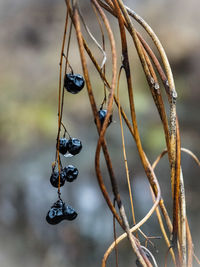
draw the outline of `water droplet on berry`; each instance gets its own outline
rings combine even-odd
[[[64,153],[64,157],[69,158],[75,156],[70,153],[68,151],[65,155]]]

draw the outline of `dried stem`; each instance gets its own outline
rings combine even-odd
[[[200,162],[196,156],[190,151],[186,149],[181,149],[178,118],[176,112],[176,104],[177,94],[175,88],[174,80],[168,59],[159,39],[151,28],[136,12],[125,6],[122,0],[92,0],[90,1],[99,24],[103,46],[98,43],[96,38],[85,23],[84,18],[79,9],[77,0],[65,0],[67,7],[67,14],[60,61],[58,115],[57,158],[59,173],[59,184],[60,182],[60,172],[61,164],[59,154],[59,146],[60,128],[62,124],[62,119],[64,96],[64,86],[61,96],[62,78],[62,67],[63,55],[65,44],[68,17],[72,18],[69,35],[65,68],[65,73],[67,68],[69,47],[72,25],[75,29],[83,72],[87,88],[89,99],[99,136],[97,143],[95,158],[95,166],[98,183],[107,204],[113,214],[114,226],[114,242],[108,249],[105,254],[102,262],[102,266],[106,266],[106,260],[114,248],[127,236],[141,266],[152,266],[151,262],[156,266],[158,266],[151,252],[140,244],[137,233],[133,234],[138,230],[144,235],[140,228],[152,215],[156,211],[159,224],[167,246],[168,251],[170,252],[175,266],[192,266],[193,252],[193,245],[189,227],[187,221],[184,182],[181,166],[181,150],[191,155],[197,164],[200,166]],[[127,33],[131,36],[134,45],[138,55],[150,90],[162,124],[167,148],[156,160],[152,166],[144,151],[136,117],[134,89],[130,64],[129,54],[128,56],[130,46],[127,41]],[[134,209],[134,205],[129,174],[128,161],[125,145],[125,138],[122,117],[135,142],[140,159],[149,182],[153,200],[152,206],[148,213],[136,224]],[[106,132],[113,110],[113,105],[115,101],[118,109],[122,140],[122,147],[133,220],[133,227],[130,227],[121,198],[111,159],[105,138]],[[162,197],[158,180],[155,174],[154,169],[160,160],[166,153],[170,164],[172,197],[173,201],[173,223],[169,216]],[[104,86],[104,98],[101,107],[107,103],[107,113],[102,126],[100,121],[94,93],[86,60],[85,52],[88,54],[102,81]],[[130,115],[130,120],[122,107],[119,96],[120,76],[122,69],[125,73],[128,95]],[[82,31],[81,26],[85,27],[86,31],[101,51],[103,54],[103,60],[100,66],[85,39]],[[108,19],[103,10],[106,10],[117,19],[119,28],[119,35],[121,42],[121,53],[117,50],[114,34]],[[100,164],[101,155],[103,155],[106,163],[112,188],[113,195],[112,199],[105,186]],[[136,31],[133,22],[139,23],[151,38],[159,53],[159,58],[157,58],[149,45],[140,33]],[[108,61],[110,57],[107,57],[106,50],[107,46],[104,34],[104,28],[108,38],[108,46],[111,52],[112,67],[112,78],[110,83],[105,70]],[[163,100],[161,88],[163,84],[168,98],[169,106],[169,119],[167,116],[166,108]],[[115,218],[125,232],[116,239]],[[117,83],[117,69],[118,71],[117,58],[122,55],[122,66],[120,63],[120,70]],[[165,221],[169,231],[169,237],[164,226],[163,219]],[[111,199],[117,202],[118,212],[111,200]],[[108,90],[108,100],[106,97],[106,87]],[[114,94],[117,85],[117,96]],[[147,256],[147,255],[150,255],[151,263]],[[60,184],[57,191],[60,192]],[[160,211],[163,213],[162,219]]]
[[[67,9],[64,31],[62,45],[60,59],[59,67],[60,67],[59,75],[59,79],[58,96],[58,131],[57,136],[56,151],[56,155],[57,159],[59,176],[58,183],[58,195],[60,198],[60,175],[61,171],[60,160],[59,150],[60,136],[61,127],[62,115],[61,96],[62,78],[62,72],[63,56],[65,44],[67,28],[68,22],[68,20],[69,14]]]
[[[99,119],[97,115],[97,109],[94,97],[92,90],[92,86],[89,78],[89,74],[88,70],[84,53],[84,48],[82,36],[80,28],[80,21],[79,21],[77,9],[74,10],[74,13],[72,13],[72,9],[70,5],[69,0],[66,0],[66,2],[69,12],[70,10],[70,15],[75,27],[76,31],[77,38],[79,46],[80,55],[82,64],[83,71],[86,83],[89,98],[92,110],[97,123],[97,128],[99,133],[100,133],[101,127]],[[113,205],[108,193],[103,182],[103,179],[100,172],[98,176],[97,176],[99,184],[100,187],[103,195],[109,207],[119,223],[123,228],[123,224],[122,221]],[[103,141],[102,139],[102,145],[105,158],[110,176],[113,177],[114,175],[110,157],[108,153],[107,146],[104,139]]]

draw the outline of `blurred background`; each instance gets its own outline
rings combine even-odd
[[[97,139],[97,135],[86,90],[75,96],[66,94],[64,109],[64,121],[71,136],[81,139],[83,144],[83,151],[74,158],[63,159],[63,165],[74,164],[79,170],[79,177],[74,183],[65,185],[62,189],[62,197],[65,202],[75,208],[79,215],[74,222],[65,221],[55,226],[48,225],[45,219],[48,210],[57,199],[56,189],[50,186],[51,164],[54,159],[57,128],[57,96],[60,51],[66,11],[64,1],[43,0],[30,0],[6,1],[0,0],[0,115],[0,267],[19,267],[29,266],[54,267],[101,266],[101,259],[106,249],[113,240],[113,226],[112,217],[100,192],[94,170],[94,157]],[[200,125],[199,110],[200,96],[199,92],[200,76],[200,36],[199,32],[200,18],[199,14],[200,2],[195,0],[188,1],[156,0],[130,0],[125,2],[148,22],[156,32],[166,50],[174,75],[179,98],[177,105],[181,134],[182,146],[190,149],[199,156]],[[129,54],[132,62],[137,116],[143,145],[151,163],[165,147],[162,128],[134,49],[130,47]],[[182,164],[185,181],[188,216],[197,256],[200,256],[200,233],[199,229],[200,215],[199,187],[200,189],[199,169],[188,155],[182,154]],[[125,130],[127,152],[133,191],[137,222],[143,217],[152,205],[148,185],[132,139],[129,133]],[[131,223],[130,206],[121,149],[121,138],[118,115],[115,107],[113,117],[114,122],[107,130],[107,138],[123,201]],[[161,184],[162,193],[167,205],[171,210],[168,158],[164,158],[155,172]],[[119,263],[123,267],[135,266],[135,258],[128,242],[124,240],[119,246]],[[98,40],[101,41],[97,22],[89,6],[89,1],[80,1],[82,12],[88,24]],[[103,85],[88,59],[92,83],[95,87],[96,98],[99,108],[103,98]],[[69,58],[75,72],[82,73],[81,65],[74,35],[73,35]],[[163,258],[167,250],[162,239],[154,239],[155,248],[148,246],[162,267]],[[141,228],[147,236],[161,236],[155,215]],[[122,74],[121,89],[121,100],[124,108],[128,110],[127,95],[123,88],[123,76]],[[104,161],[101,162],[106,185],[110,188]],[[91,46],[101,63],[101,54],[92,42]],[[115,266],[114,253],[108,259],[108,266]],[[117,22],[111,18],[112,27],[117,34]],[[117,227],[118,235],[122,232]]]

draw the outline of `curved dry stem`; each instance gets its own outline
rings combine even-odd
[[[130,229],[131,234],[132,233],[138,230],[151,216],[156,209],[159,204],[159,198],[157,198],[154,204],[150,210],[143,219]],[[106,262],[108,257],[115,247],[117,245],[123,240],[127,237],[127,233],[124,233],[118,237],[109,247],[105,253],[102,262],[102,267],[106,265],[105,264]]]
[[[98,11],[102,19],[107,30],[111,46],[112,56],[112,78],[111,89],[108,98],[108,102],[107,113],[106,117],[99,134],[99,138],[97,144],[95,158],[95,164],[96,174],[98,178],[102,177],[100,167],[100,155],[102,143],[102,141],[104,138],[105,133],[108,125],[112,110],[114,91],[116,84],[117,74],[117,60],[115,43],[113,34],[109,25],[108,21],[103,12],[98,4],[95,0],[92,1]],[[113,176],[112,186],[113,188],[113,192],[119,208],[120,206],[121,208],[121,200],[118,191],[115,177]]]
[[[85,22],[83,18],[81,11],[80,13],[80,8],[79,10],[79,14],[83,24],[87,32],[96,45],[99,49],[103,55],[103,59],[101,65],[101,69],[103,68],[106,62],[107,58],[106,52],[105,51],[98,42],[94,36],[91,32],[89,28]]]
[[[174,208],[173,213],[174,211],[173,222],[173,242],[175,247],[176,253],[177,263],[179,266],[179,259],[177,247],[178,219],[178,204],[179,192],[180,162],[179,157],[180,159],[180,146],[177,147],[178,143],[176,139],[179,135],[177,123],[176,112],[176,94],[175,87],[173,83],[173,78],[170,67],[167,58],[163,59],[165,65],[171,91],[170,112],[170,131],[171,129],[169,156],[171,164],[171,173],[172,193],[174,197]],[[142,50],[140,43],[135,30],[133,26],[126,10],[121,0],[118,0],[118,4],[119,4],[125,19],[128,27],[130,31],[143,67],[148,80],[149,71],[147,64],[145,61],[145,57]],[[141,147],[139,138],[137,140],[138,135],[137,134],[137,130],[136,128],[135,137],[137,146],[139,146],[139,151]],[[152,34],[151,30],[148,25],[144,24],[145,28]],[[156,43],[160,45],[157,41],[156,36],[151,35]],[[164,58],[167,55],[163,54]],[[133,106],[131,106],[132,110],[133,112]],[[175,191],[175,197],[174,194],[174,189]],[[162,53],[162,46],[161,51]]]
[[[76,31],[82,65],[90,102],[97,127],[99,137],[96,149],[95,160],[95,166],[98,182],[103,195],[111,211],[125,232],[127,232],[114,241],[114,246],[127,236],[136,255],[142,266],[152,266],[139,242],[132,233],[141,227],[151,216],[156,209],[159,224],[168,248],[171,248],[170,243],[165,230],[158,206],[159,205],[170,232],[173,236],[172,241],[173,248],[169,249],[176,266],[186,266],[186,235],[188,243],[188,263],[192,262],[191,250],[192,242],[186,216],[184,184],[181,167],[181,151],[179,127],[176,111],[176,100],[177,96],[172,73],[166,54],[158,38],[148,24],[137,14],[129,8],[125,6],[122,0],[90,0],[93,6],[99,22],[104,44],[104,35],[99,16],[108,34],[112,57],[112,80],[110,85],[108,81],[105,72],[105,58],[106,60],[105,44],[102,48],[93,36],[82,18],[82,23],[93,40],[104,54],[103,67],[98,64],[87,44],[82,34],[80,26],[80,12],[77,5],[77,1],[73,0],[73,9],[70,0],[65,0],[67,5],[70,16]],[[128,185],[131,202],[133,221],[135,223],[134,211],[125,146],[125,140],[123,131],[122,116],[127,126],[135,141],[140,158],[153,193],[153,198],[155,201],[152,207],[142,220],[130,229],[125,211],[118,189],[117,181],[114,172],[105,139],[105,135],[112,111],[114,100],[118,108],[122,138],[122,143],[125,166]],[[163,125],[167,148],[156,161],[152,167],[143,149],[138,128],[135,109],[133,88],[129,63],[128,50],[125,28],[127,28],[133,40],[155,103]],[[108,11],[118,19],[121,41],[122,45],[123,67],[125,71],[128,93],[131,118],[130,122],[121,106],[119,98],[119,91],[116,98],[114,91],[115,91],[117,76],[117,53],[114,36],[106,16],[101,6]],[[158,181],[154,172],[155,167],[161,158],[161,157],[168,152],[171,174],[171,182],[173,202],[173,228],[162,198]],[[100,122],[85,57],[85,49],[97,70],[104,84],[104,92],[107,86],[109,94],[107,105],[107,114],[102,126]],[[100,166],[101,149],[103,151],[109,174],[113,192],[119,211],[119,215],[116,210],[105,187]],[[141,25],[152,39],[159,52],[165,70],[163,70],[161,65],[149,46],[142,37],[135,29],[132,23],[133,19]],[[154,69],[156,69],[165,87],[170,105],[170,109],[169,124],[167,117],[156,73]],[[62,63],[60,68],[59,101],[59,108],[58,117],[61,125],[62,116],[61,99],[63,104],[64,97],[61,93]],[[200,162],[192,152],[184,151],[192,156],[200,167]],[[113,249],[112,245],[105,254],[105,260]],[[58,152],[59,139],[57,140],[57,154]],[[59,153],[58,155],[58,164],[60,164]],[[118,82],[118,91],[119,89],[119,80]],[[58,138],[60,133],[59,129]]]
[[[171,174],[172,194],[174,199],[173,222],[173,240],[177,262],[179,266],[179,259],[177,247],[177,235],[178,223],[177,210],[178,212],[177,200],[179,197],[179,186],[176,186],[179,184],[179,180],[180,164],[177,164],[177,158],[180,154],[180,150],[177,149],[177,136],[179,136],[179,133],[177,133],[177,128],[176,103],[176,94],[175,87],[173,82],[173,78],[170,67],[165,57],[164,61],[166,67],[166,71],[172,95],[171,94],[170,111],[170,128],[171,132],[170,141],[170,154],[171,170]],[[132,38],[134,42],[141,62],[146,75],[149,71],[148,68],[139,39],[134,28],[127,11],[123,4],[122,0],[118,0],[121,9],[128,26],[130,29]],[[150,31],[146,24],[144,24],[145,28]],[[175,190],[175,197],[174,194],[174,188]]]
[[[84,44],[84,46],[88,54],[96,68],[101,77],[106,84],[109,89],[110,89],[110,85],[105,76],[101,71],[101,69],[97,62],[93,56],[90,49],[89,48],[85,40],[83,38]],[[120,104],[121,113],[130,131],[132,131],[132,135],[134,136],[133,130],[131,125],[124,111]],[[168,144],[169,137],[168,136],[168,128],[166,120],[166,116],[165,113],[162,117],[161,115],[162,121],[164,121],[164,125],[166,136],[166,143]],[[119,102],[116,97],[115,95],[114,98],[114,99],[117,106],[119,106]],[[151,55],[151,56],[156,58],[154,54],[154,56]],[[143,42],[145,42],[144,39]],[[148,46],[147,43],[146,45]]]
[[[158,267],[157,263],[154,256],[153,255],[150,251],[150,249],[149,251],[146,247],[142,246],[141,246],[143,250],[147,253],[147,256],[148,254],[150,258],[151,258],[154,265],[154,267]]]
[[[100,76],[104,82],[105,85],[106,83],[107,88],[110,90],[111,87],[105,76],[105,75],[101,70],[101,69],[96,60],[92,54],[92,53],[87,44],[84,38],[82,36],[83,40],[83,41],[85,49],[97,70]],[[123,118],[126,123],[127,126],[131,132],[134,137],[134,131],[129,120],[128,119],[127,115],[126,114],[120,104],[120,108],[121,112]],[[119,103],[117,99],[116,95],[114,95],[114,100],[118,108],[119,104]]]
[[[103,123],[99,138],[97,145],[95,157],[95,162],[96,174],[97,176],[101,176],[100,165],[100,159],[101,143],[108,125],[111,113],[114,95],[114,90],[116,85],[117,71],[117,57],[115,43],[113,34],[108,21],[104,13],[98,4],[96,0],[92,0],[92,1],[97,9],[102,19],[107,30],[111,46],[112,56],[112,77],[111,90],[108,97],[107,115],[106,115],[104,123]],[[125,211],[121,201],[120,196],[117,189],[116,179],[115,178],[112,184],[113,190],[115,197],[123,222],[124,228],[127,233],[132,247],[135,253],[143,266],[151,266],[151,264],[146,264],[144,260],[141,255],[141,252],[136,242],[135,238],[131,235],[127,218],[126,217]]]
[[[185,266],[186,266],[187,257],[186,256],[186,239],[187,237],[188,253],[188,261],[187,266],[192,266],[193,252],[193,246],[192,239],[188,223],[186,215],[185,198],[184,182],[183,177],[182,171],[181,169],[180,178],[180,209],[181,229],[181,237],[180,235],[181,240],[180,245],[181,243],[182,251],[182,261],[183,259],[182,265]],[[200,166],[200,162],[196,155],[192,152],[189,150],[185,148],[181,148],[181,152],[182,151],[186,153],[192,157],[198,165],[199,166]],[[154,169],[160,160],[167,152],[166,148],[157,158],[154,162],[152,166]]]
[[[181,151],[182,151],[191,156],[197,164],[200,168],[200,160],[198,158],[191,150],[181,147]],[[157,158],[154,162],[152,166],[153,170],[159,162],[162,157],[167,153],[167,149],[165,149]]]
[[[157,58],[152,50],[145,40],[143,38],[140,33],[136,31],[136,33],[142,44],[150,57],[151,58],[162,81],[168,97],[169,102],[170,102],[171,96],[169,88],[169,84],[166,76],[164,71],[163,71],[162,67],[159,62]],[[112,5],[108,5],[104,3],[100,0],[98,0],[99,4],[104,8],[110,13],[114,16],[116,17],[116,13],[114,9],[111,8]],[[130,29],[129,29],[127,24],[125,20],[124,19],[124,24],[125,26],[128,30],[130,33]]]
[[[200,167],[200,161],[194,153],[188,149],[184,148],[181,148],[181,152],[182,151],[186,153],[192,157],[199,167]]]
[[[72,13],[72,9],[70,5],[69,0],[66,0],[67,7],[70,13],[71,18],[75,27],[79,48],[82,65],[84,75],[88,92],[88,94],[92,110],[95,118],[97,122],[97,128],[99,133],[100,133],[101,127],[99,119],[97,115],[97,109],[92,89],[91,83],[89,78],[89,74],[84,53],[84,48],[82,36],[80,28],[80,23],[79,21],[77,9],[74,10],[74,13]],[[103,195],[111,211],[121,226],[122,227],[124,226],[123,225],[122,221],[113,205],[108,193],[103,182],[103,180],[101,176],[96,178],[98,178],[99,185]],[[103,150],[105,156],[107,167],[111,178],[112,176],[113,178],[113,172],[111,160],[107,149],[107,144],[106,146],[105,140],[102,140],[102,144]]]
[[[99,66],[94,57],[93,57],[91,52],[84,39],[83,38],[85,48],[87,52],[95,66],[97,70],[102,78],[106,83],[109,88],[110,88],[110,86],[106,79],[106,78],[102,73]],[[160,205],[162,209],[163,215],[164,213],[165,218],[167,218],[167,223],[168,227],[172,232],[172,228],[171,223],[166,210],[164,206],[162,201],[160,201]],[[134,133],[132,127],[129,122],[126,115],[120,105],[120,109],[123,117],[129,129],[133,136],[134,138]],[[119,102],[116,97],[115,100],[116,103],[118,107],[119,103]]]

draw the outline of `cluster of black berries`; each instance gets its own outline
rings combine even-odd
[[[82,145],[80,140],[76,138],[70,138],[68,141],[66,138],[62,138],[61,140],[60,138],[59,149],[60,153],[64,155],[68,153],[72,155],[75,155],[79,153],[82,148]]]
[[[60,199],[56,202],[55,202],[49,211],[46,217],[47,222],[50,224],[54,225],[59,223],[63,220],[74,220],[77,216],[77,214],[73,208],[69,206],[66,206],[64,202]]]
[[[51,208],[47,214],[46,219],[48,223],[54,225],[59,223],[63,220],[74,220],[77,216],[76,211],[71,207],[65,204],[60,197],[60,192],[58,192],[59,199],[53,204]],[[77,177],[79,173],[77,168],[72,165],[68,165],[67,167],[63,168],[61,163],[61,168],[60,173],[57,171],[55,171],[55,166],[52,170],[52,173],[50,178],[50,182],[52,186],[58,188],[64,186],[65,182],[73,182]],[[63,155],[69,154],[73,156],[79,153],[82,148],[82,144],[80,140],[76,138],[67,139],[64,137],[59,140],[59,152]],[[66,74],[64,80],[64,86],[68,92],[73,93],[71,94],[76,94],[81,91],[84,86],[85,82],[82,76],[78,74]],[[60,175],[60,179],[59,178]]]
[[[77,168],[72,165],[68,165],[68,166],[61,170],[60,175],[60,187],[64,186],[65,182],[65,181],[70,182],[72,182],[77,178],[78,174],[79,173]],[[52,186],[58,188],[59,176],[59,172],[55,171],[53,171],[50,178],[50,182]]]

